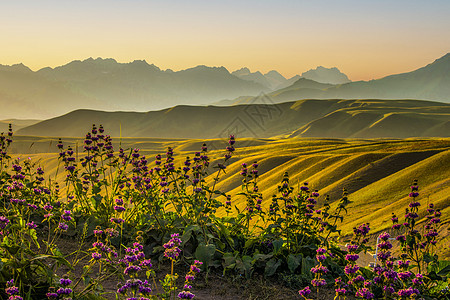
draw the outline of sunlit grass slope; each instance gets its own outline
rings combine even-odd
[[[348,190],[351,203],[342,225],[343,234],[349,234],[356,225],[369,222],[374,233],[390,228],[390,217],[393,212],[401,216],[408,204],[409,186],[415,178],[419,180],[420,199],[423,206],[432,203],[442,210],[442,218],[447,227],[450,219],[450,139],[400,139],[396,140],[380,139],[312,139],[290,138],[286,139],[237,139],[235,154],[216,187],[232,195],[233,204],[242,210],[246,205],[238,195],[242,179],[239,173],[243,162],[250,164],[257,160],[259,164],[259,187],[263,195],[263,206],[267,208],[270,204],[271,196],[275,193],[284,173],[289,172],[291,184],[296,187],[304,182],[309,182],[310,186],[320,192],[319,204],[322,204],[326,194],[330,195],[331,202],[339,200],[343,188]],[[211,186],[217,169],[212,168],[223,156],[226,144],[225,140],[184,140],[123,138],[114,140],[115,150],[121,144],[123,148],[138,148],[152,161],[157,153],[164,154],[168,146],[173,147],[178,163],[186,156],[193,156],[195,151],[199,151],[204,141],[209,147],[211,157],[211,174],[206,180]],[[57,140],[53,138],[37,137],[16,137],[12,147],[15,156],[28,157],[45,167],[46,175],[55,178],[57,166]],[[82,138],[67,138],[62,141],[67,145],[78,146],[78,157],[82,156]],[[64,176],[60,170],[56,179],[62,181]],[[443,236],[449,235],[445,228]],[[450,256],[447,250],[446,255]]]
[[[110,112],[87,110],[79,110],[20,129],[17,133],[23,135],[70,137],[82,136],[90,127],[92,123],[102,124],[111,136],[178,138],[224,138],[231,128],[239,128],[239,137],[263,138],[278,137],[297,137],[362,138],[378,138],[441,137],[450,137],[450,104],[430,101],[408,100],[376,100],[372,99],[350,100],[333,99],[329,100],[303,100],[275,104],[269,100],[264,104],[251,104],[226,107],[208,106],[177,106],[159,111],[141,112]]]

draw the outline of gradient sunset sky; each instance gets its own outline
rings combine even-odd
[[[129,62],[140,58],[163,69],[179,70],[202,64],[210,66],[225,66],[230,72],[245,66],[254,71],[259,70],[263,72],[275,69],[287,77],[304,72],[319,65],[330,67],[336,66],[352,80],[367,80],[409,71],[419,68],[450,52],[450,0],[432,0],[428,1],[406,0],[386,1],[382,0],[298,1],[279,0],[221,1],[210,0],[204,1],[95,0],[34,0],[24,1],[1,1],[0,8],[0,64],[7,65],[22,63],[35,70],[48,66],[54,67],[65,64],[73,60],[93,57],[114,58],[120,62]]]

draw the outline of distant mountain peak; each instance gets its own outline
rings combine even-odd
[[[28,67],[23,64],[24,63],[18,63],[20,64],[15,64],[8,66],[10,65],[0,65],[0,69],[5,70],[7,70],[17,72],[32,72],[32,70]]]
[[[118,63],[115,59],[111,58],[105,58],[97,57],[94,61],[98,63],[105,63],[118,64]]]
[[[148,64],[146,60],[145,59],[143,60],[134,60],[130,63],[137,63],[144,64]]]
[[[154,71],[161,71],[161,69],[155,65],[154,64],[150,64],[145,60],[135,60],[127,64],[131,67],[132,67],[144,70],[152,69]]]
[[[272,70],[263,75],[268,76],[269,76],[275,79],[276,78],[280,78],[281,80],[281,78],[286,80],[286,78],[277,71],[276,70]]]
[[[197,71],[206,72],[214,72],[225,73],[230,74],[228,70],[223,66],[217,67],[216,66],[212,67],[204,65],[200,65],[180,71],[178,72],[199,72]]]
[[[305,72],[300,75],[304,78],[313,80],[317,82],[323,83],[336,84],[341,84],[351,82],[348,77],[337,68],[336,67],[328,68],[319,65],[316,69],[312,69]]]
[[[437,59],[432,63],[429,65],[440,64],[449,64],[450,66],[450,53],[448,53],[443,56]]]
[[[247,75],[251,73],[250,69],[246,67],[243,67],[243,68],[233,71],[231,74],[239,77],[240,76]]]
[[[232,72],[231,74],[239,78],[249,81],[256,82],[273,91],[279,89],[289,86],[297,80],[301,76],[296,75],[291,78],[287,79],[276,70],[271,70],[264,74],[259,71],[251,72],[249,68],[245,67],[239,69]]]

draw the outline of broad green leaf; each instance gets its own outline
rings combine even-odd
[[[266,265],[266,261],[274,256],[271,254],[262,254],[258,253],[253,256],[252,266],[253,265],[256,267],[263,267]]]
[[[281,264],[281,261],[276,259],[277,258],[273,258],[267,262],[265,269],[265,276],[269,277],[275,274],[276,271]]]
[[[301,273],[304,274],[310,274],[310,270],[315,266],[315,262],[312,258],[308,256],[309,257],[305,257],[302,259],[301,268]]]
[[[236,260],[235,256],[231,253],[227,252],[228,253],[224,253],[223,258],[222,256],[223,262],[222,264],[224,268],[229,268],[229,266],[234,265],[236,261]]]
[[[244,246],[244,249],[247,249],[251,247],[255,244],[256,240],[257,239],[247,239]]]
[[[210,244],[206,245],[204,243],[200,243],[197,248],[194,255],[195,255],[196,258],[202,262],[207,265],[210,264],[215,253],[216,249],[215,245],[214,244]]]
[[[240,273],[246,275],[244,276],[249,277],[251,276],[252,266],[252,258],[249,256],[243,256],[242,258],[238,258],[236,261],[236,268]]]
[[[274,254],[278,254],[284,243],[284,241],[282,238],[274,241],[273,240],[273,245],[274,249],[273,252]]]
[[[426,277],[430,279],[431,280],[435,280],[440,281],[444,279],[442,277],[437,275],[435,271],[433,271],[431,272],[424,277]]]
[[[447,265],[447,266],[440,270],[439,271],[437,274],[437,275],[442,276],[447,276],[450,272],[450,265]]]
[[[287,261],[288,267],[291,273],[295,273],[295,270],[300,266],[302,259],[302,254],[297,255],[289,254]]]

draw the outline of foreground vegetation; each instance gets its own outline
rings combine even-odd
[[[241,276],[249,278],[258,273],[268,277],[282,274],[301,285],[300,296],[308,298],[312,288],[316,294],[323,285],[335,283],[338,299],[350,294],[363,298],[392,298],[445,297],[450,265],[435,254],[442,211],[430,203],[423,212],[416,181],[410,188],[407,212],[404,217],[392,216],[392,232],[379,234],[377,265],[370,268],[357,265],[360,252],[368,249],[370,227],[367,223],[353,227],[354,236],[344,250],[335,238],[342,232],[340,226],[351,203],[345,190],[338,201],[332,201],[307,183],[300,184],[291,178],[287,169],[280,179],[276,192],[270,199],[262,192],[260,178],[262,164],[253,160],[240,163],[239,169],[230,167],[235,151],[235,138],[231,136],[222,159],[211,159],[206,143],[190,157],[178,159],[170,146],[164,155],[157,154],[152,162],[138,148],[115,151],[110,137],[104,134],[103,128],[94,126],[83,142],[83,153],[60,141],[57,145],[59,152],[59,163],[52,177],[45,179],[45,170],[30,159],[11,158],[7,152],[12,140],[12,130],[1,138],[1,194],[0,227],[2,231],[1,256],[1,280],[5,287],[5,297],[12,299],[26,298],[31,299],[101,299],[106,296],[101,283],[114,278],[121,283],[116,296],[122,299],[148,299],[193,298],[191,282],[201,268],[206,274],[218,268],[227,276]],[[59,241],[67,235],[78,237],[78,248],[68,258],[58,249]],[[238,173],[241,183],[238,192],[222,191],[220,179],[230,180],[230,172]],[[171,264],[170,270],[164,278],[156,277],[154,263],[165,260]],[[395,258],[392,252],[391,235],[396,237],[401,246]],[[190,266],[183,281],[174,270],[185,265]],[[63,277],[60,271],[63,267],[74,270],[83,263],[81,275],[71,271]]]

